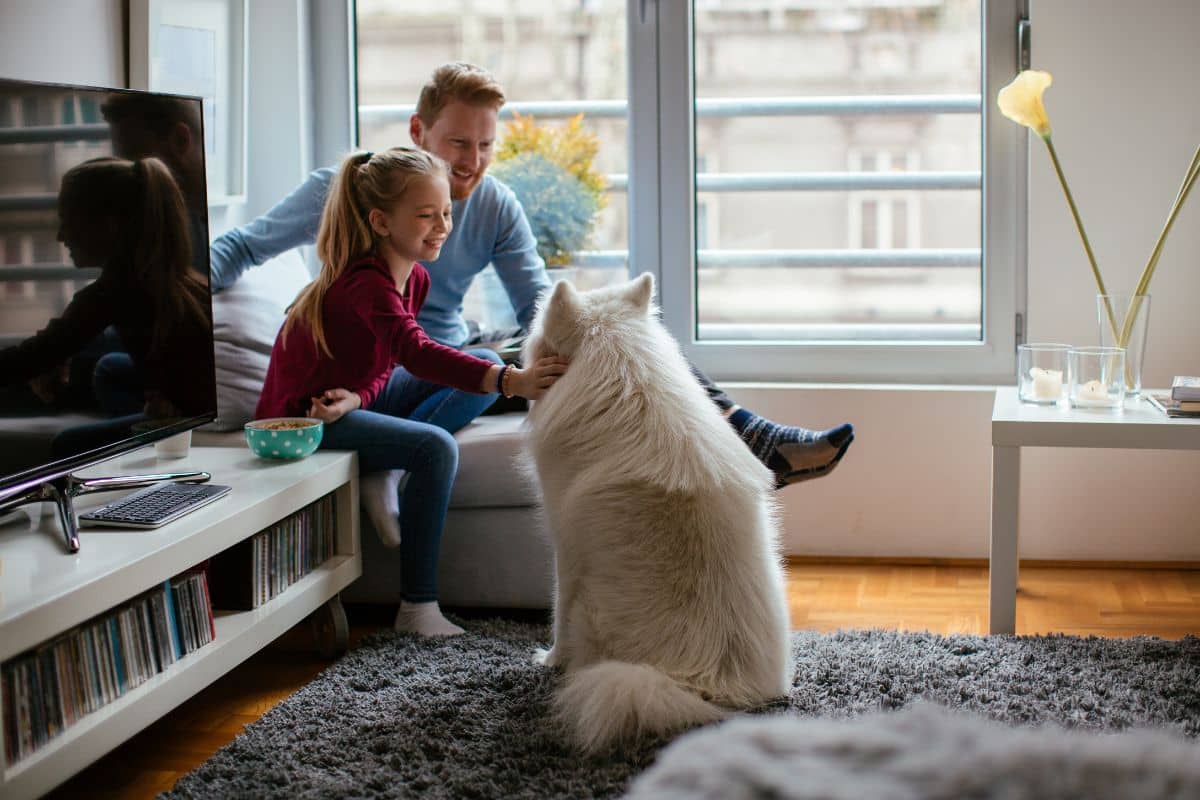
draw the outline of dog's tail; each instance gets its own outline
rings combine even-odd
[[[594,753],[632,742],[645,735],[661,734],[719,720],[727,714],[723,709],[704,700],[694,691],[684,687],[664,673],[648,665],[605,660],[567,675],[564,685],[555,698],[556,711],[577,745],[586,752]]]

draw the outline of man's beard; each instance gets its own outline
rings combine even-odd
[[[482,180],[484,173],[482,172],[473,176],[470,180],[465,182],[461,179],[457,178],[453,179],[451,183],[451,199],[455,201],[462,200],[468,197],[474,190]]]

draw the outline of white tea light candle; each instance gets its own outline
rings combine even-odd
[[[1055,343],[1030,343],[1018,345],[1018,369],[1017,373],[1018,395],[1022,402],[1044,405],[1052,405],[1062,402],[1065,398],[1066,383],[1064,377],[1067,373],[1067,355],[1071,345]]]
[[[1068,354],[1068,377],[1070,402],[1072,406],[1084,408],[1100,408],[1118,410],[1122,407],[1125,395],[1124,374],[1125,352],[1122,348],[1100,347],[1082,347],[1071,349]]]
[[[1079,389],[1077,399],[1081,404],[1086,403],[1096,405],[1110,405],[1111,401],[1109,389],[1104,384],[1097,380],[1090,380],[1083,384]]]
[[[1032,367],[1029,371],[1033,386],[1033,397],[1038,400],[1056,401],[1061,397],[1063,386],[1063,372],[1058,370],[1043,369],[1039,367]]]

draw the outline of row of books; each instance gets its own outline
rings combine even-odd
[[[214,608],[227,610],[249,610],[264,604],[310,573],[335,553],[336,512],[334,495],[328,495],[296,512],[278,523],[220,553],[211,560],[209,569]]]
[[[126,694],[215,638],[213,608],[246,609],[257,607],[307,575],[335,553],[336,510],[332,493],[186,572],[171,579],[25,653],[6,661],[0,668],[0,700],[2,704],[5,760],[10,765],[32,753],[83,717]]]
[[[5,662],[1,671],[5,755],[9,764],[26,757],[87,714],[115,700],[215,638],[212,611],[204,571],[188,571],[22,655]]]

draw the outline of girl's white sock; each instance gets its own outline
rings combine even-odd
[[[399,523],[399,488],[401,480],[407,473],[402,470],[386,470],[363,475],[360,479],[360,502],[381,541],[386,547],[394,548],[401,544],[401,531]]]
[[[395,631],[415,633],[422,636],[451,636],[465,633],[464,629],[450,622],[443,616],[437,601],[414,603],[402,600],[394,625]]]

